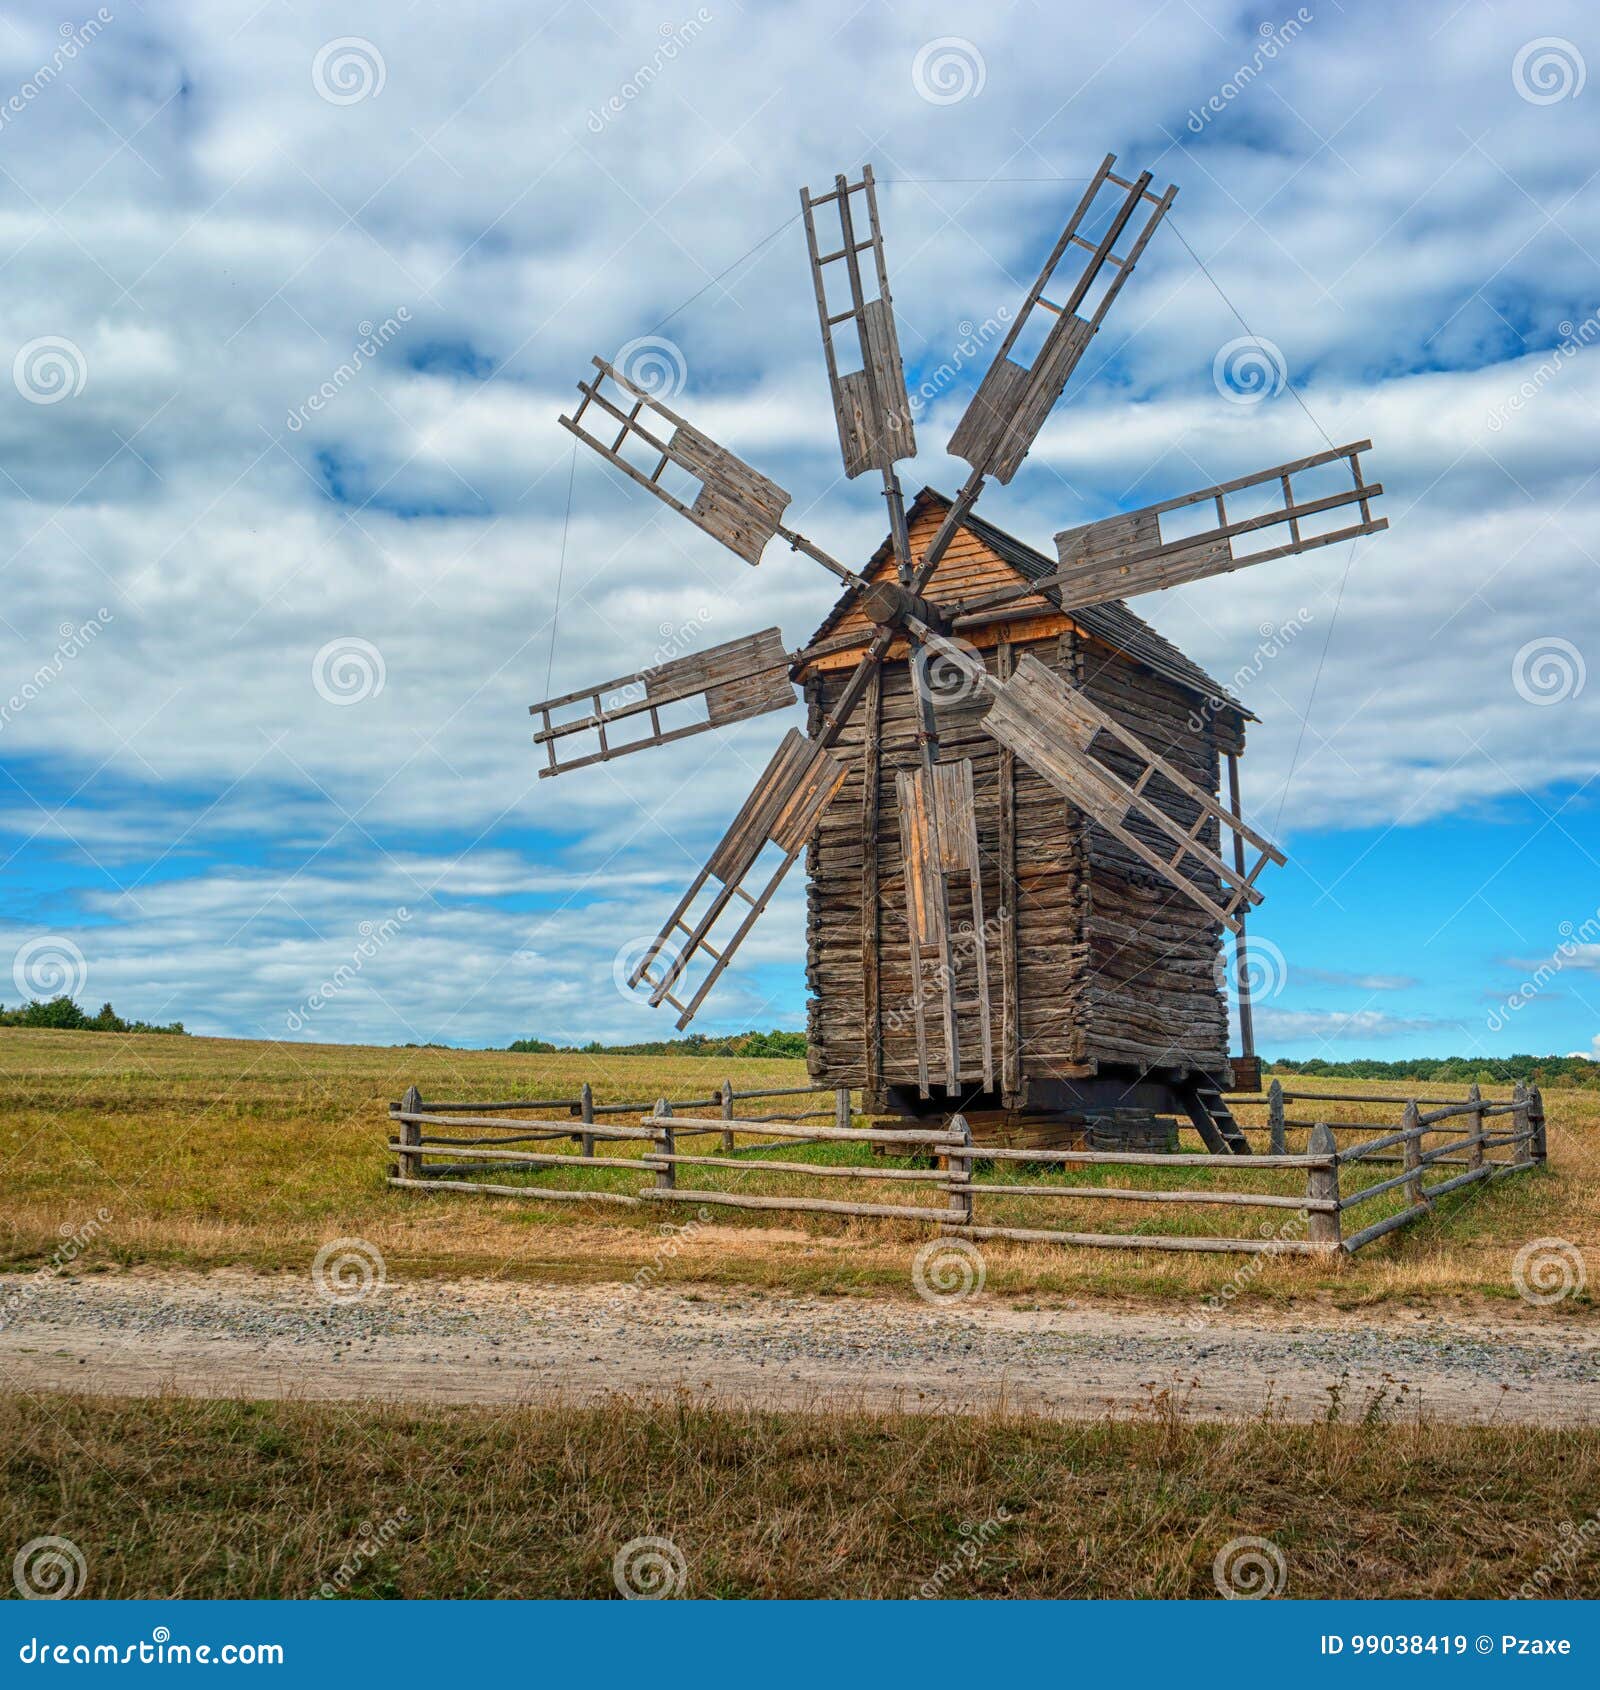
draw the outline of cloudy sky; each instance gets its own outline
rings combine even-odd
[[[1600,260],[1600,37],[1589,9],[1569,4],[1048,5],[390,5],[112,0],[103,10],[12,6],[0,28],[0,489],[7,531],[0,625],[0,999],[61,990],[203,1033],[371,1042],[663,1037],[671,1025],[617,986],[618,961],[667,914],[791,718],[778,715],[554,781],[538,781],[528,702],[640,667],[683,638],[707,644],[775,623],[798,645],[833,601],[825,574],[779,545],[753,571],[574,445],[556,421],[591,359],[654,336],[685,415],[794,491],[790,520],[838,555],[859,560],[882,538],[880,495],[840,476],[795,191],[871,160],[878,175],[901,337],[914,384],[1020,299],[1101,155],[1179,186],[1177,201],[1020,475],[984,495],[983,514],[1042,548],[1060,528],[1368,435],[1391,530],[1137,604],[1260,715],[1244,766],[1247,807],[1291,852],[1259,915],[1263,1048],[1295,1055],[1600,1050],[1600,675]],[[798,875],[707,1006],[705,1031],[803,1022]],[[941,451],[982,364],[930,398],[909,483],[953,490],[965,469]]]

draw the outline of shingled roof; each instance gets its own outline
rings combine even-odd
[[[1065,611],[1084,631],[1127,656],[1130,660],[1204,700],[1219,699],[1250,721],[1258,719],[1236,697],[1130,610],[1123,601],[1115,600]],[[1025,580],[1036,581],[1057,571],[1057,562],[981,518],[969,515],[961,526],[985,544]],[[926,486],[917,495],[907,515],[911,524],[931,509],[949,510],[953,500]],[[846,592],[813,636],[813,641],[825,638],[854,596]],[[892,554],[892,538],[886,538],[871,558],[864,573],[870,578]],[[1042,595],[1061,606],[1059,587],[1041,588]]]

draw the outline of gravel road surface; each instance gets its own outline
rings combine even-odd
[[[1322,1417],[1337,1387],[1344,1416],[1358,1416],[1379,1396],[1387,1410],[1465,1422],[1600,1423],[1600,1326],[1517,1306],[1499,1314],[1308,1310],[1198,1318],[1194,1309],[1120,1308],[1096,1302],[1029,1310],[981,1296],[946,1305],[849,1297],[785,1297],[710,1290],[434,1281],[379,1286],[361,1301],[328,1302],[306,1277],[141,1272],[100,1278],[0,1280],[0,1386],[15,1389],[459,1403],[588,1401],[618,1392],[653,1398],[683,1390],[723,1401],[799,1407],[848,1404],[973,1413],[997,1405],[1067,1417],[1127,1412],[1149,1405],[1152,1390],[1179,1386],[1196,1417],[1255,1415],[1268,1403],[1292,1418]]]

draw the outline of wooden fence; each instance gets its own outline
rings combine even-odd
[[[813,1213],[935,1224],[941,1232],[972,1238],[1105,1247],[1291,1255],[1347,1254],[1430,1213],[1441,1196],[1532,1168],[1546,1159],[1545,1124],[1541,1094],[1520,1087],[1510,1102],[1485,1101],[1475,1085],[1465,1100],[1410,1099],[1286,1091],[1276,1081],[1267,1093],[1230,1099],[1235,1108],[1264,1107],[1266,1121],[1245,1131],[1267,1139],[1265,1151],[1246,1154],[975,1147],[965,1118],[910,1126],[852,1126],[849,1092],[836,1092],[832,1109],[737,1116],[735,1102],[813,1094],[823,1087],[737,1093],[726,1084],[713,1100],[595,1105],[587,1084],[580,1098],[510,1104],[424,1103],[413,1088],[390,1112],[395,1128],[391,1185],[639,1207],[660,1203]],[[1036,1201],[1158,1207],[1169,1217],[1196,1205],[1279,1215],[1250,1234],[1073,1230],[1021,1222],[1017,1212]],[[1403,1104],[1399,1126],[1290,1116],[1291,1103]],[[571,1110],[581,1127],[505,1118],[512,1110]],[[555,1175],[577,1178],[580,1184],[506,1183],[508,1176]],[[1128,1169],[1124,1184],[1080,1183],[1106,1169]],[[748,1189],[751,1179],[779,1185],[816,1182],[811,1191]],[[580,1149],[523,1149],[531,1141],[568,1139]],[[811,1147],[813,1160],[774,1159],[769,1153]],[[691,1142],[712,1134],[721,1146],[696,1151]],[[848,1195],[822,1195],[840,1181],[853,1182]],[[1365,1224],[1350,1232],[1344,1218],[1356,1210]],[[873,1201],[854,1194],[855,1181],[874,1189]],[[1290,1135],[1305,1131],[1304,1148],[1290,1148]],[[1341,1146],[1340,1134],[1376,1135]],[[610,1119],[628,1113],[639,1118],[633,1126]],[[621,1177],[632,1189],[599,1183]],[[715,1117],[687,1112],[716,1106]],[[831,1127],[807,1124],[831,1114]],[[899,1191],[912,1200],[883,1201]]]

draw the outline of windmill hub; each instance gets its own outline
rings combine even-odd
[[[870,620],[881,627],[902,628],[910,617],[941,634],[948,632],[946,620],[936,605],[892,580],[882,580],[872,584],[861,596],[861,609]]]

